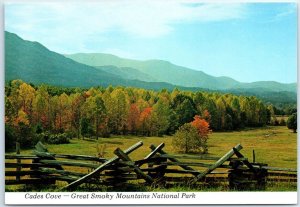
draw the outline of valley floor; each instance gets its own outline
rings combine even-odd
[[[257,128],[231,132],[212,132],[209,137],[208,143],[209,147],[209,154],[213,156],[223,156],[226,152],[239,143],[243,146],[242,154],[252,160],[253,149],[255,150],[256,162],[266,163],[270,166],[292,168],[297,168],[297,134],[293,132],[285,127],[278,126],[274,127]],[[80,154],[95,156],[97,155],[97,145],[105,145],[105,159],[114,156],[113,152],[115,148],[120,147],[121,149],[125,149],[139,141],[143,141],[143,145],[140,150],[138,150],[130,155],[133,159],[141,159],[151,151],[149,147],[152,144],[158,145],[162,142],[166,143],[164,149],[169,153],[175,153],[172,144],[172,136],[156,137],[141,137],[127,135],[129,136],[113,136],[109,138],[99,138],[98,140],[84,139],[86,140],[76,138],[72,139],[70,144],[52,145],[48,145],[49,152],[57,153]],[[32,150],[27,150],[21,153],[28,153]]]

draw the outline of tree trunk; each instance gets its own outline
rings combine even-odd
[[[185,153],[189,152],[188,151],[188,139],[186,137],[185,142]]]
[[[97,122],[99,122],[97,118],[96,119],[96,138],[98,141],[98,135],[99,137],[98,133],[99,129],[98,128],[99,123]]]
[[[80,136],[80,126],[78,126],[77,131],[77,137],[79,140]]]

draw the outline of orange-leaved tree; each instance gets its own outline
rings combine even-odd
[[[133,134],[137,134],[137,132],[139,121],[140,115],[140,111],[137,105],[137,104],[134,103],[130,105],[130,107],[127,119],[128,130]]]
[[[195,119],[191,122],[192,126],[196,127],[200,136],[203,137],[208,137],[209,132],[210,134],[209,124],[206,120],[201,118],[199,115],[195,115],[194,118]]]
[[[207,143],[208,135],[211,131],[209,127],[209,123],[204,119],[202,119],[199,115],[195,115],[194,118],[194,119],[191,123],[191,125],[197,129],[197,131],[201,145],[202,151],[203,153],[207,153],[208,152],[208,148]]]
[[[150,132],[151,124],[151,119],[152,107],[148,107],[146,108],[141,112],[139,120],[139,126],[141,134],[145,136],[150,136],[151,130]]]

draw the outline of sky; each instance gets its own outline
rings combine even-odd
[[[175,64],[204,72],[214,76],[227,76],[242,82],[267,81],[276,81],[284,83],[297,82],[297,5],[293,3],[206,3],[188,0],[158,1],[144,0],[140,1],[130,0],[114,1],[103,0],[98,2],[60,3],[6,3],[5,8],[5,30],[15,33],[24,39],[39,42],[51,50],[62,54],[83,53],[109,53],[125,58],[142,60],[157,59],[169,61]]]

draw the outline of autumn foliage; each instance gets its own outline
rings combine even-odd
[[[206,142],[210,129],[215,131],[222,130],[233,130],[248,126],[264,126],[270,119],[268,109],[260,100],[254,97],[237,96],[230,94],[226,94],[202,92],[181,91],[177,89],[170,91],[165,90],[157,91],[128,87],[93,87],[89,89],[75,88],[64,88],[46,85],[36,86],[20,80],[8,81],[5,87],[5,123],[6,143],[13,147],[17,139],[22,140],[36,137],[35,135],[40,133],[59,134],[66,133],[71,138],[89,138],[108,137],[112,134],[119,135],[159,136],[172,135],[185,124],[190,124],[184,127],[186,131],[196,132],[195,136],[200,137],[195,145]],[[205,152],[205,146],[201,151]]]
[[[191,125],[195,127],[196,128],[199,135],[199,136],[205,138],[203,137],[208,137],[208,135],[210,131],[209,127],[209,123],[205,120],[200,117],[199,115],[195,115],[194,119],[195,120],[191,122]]]
[[[209,123],[204,119],[203,119],[198,115],[197,114],[194,118],[194,121],[191,122],[191,125],[197,129],[197,131],[199,138],[201,141],[201,145],[203,153],[207,153],[208,148],[207,147],[207,143],[208,135],[211,131],[209,127]],[[209,117],[209,113],[207,111],[206,113],[206,117]]]
[[[140,111],[137,105],[137,104],[134,103],[130,105],[130,107],[128,117],[128,129],[131,133],[136,134],[138,130],[139,119],[140,115]]]

